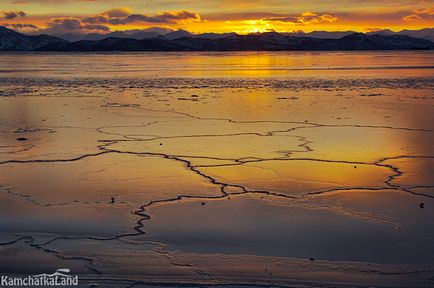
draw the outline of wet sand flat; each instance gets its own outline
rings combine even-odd
[[[172,53],[46,54],[40,53],[0,54],[0,273],[11,275],[51,273],[60,268],[68,268],[80,277],[80,287],[97,284],[101,287],[134,287],[218,285],[231,287],[269,285],[294,287],[434,287],[434,179],[434,70],[425,64],[434,61],[434,52],[412,52],[308,53],[267,52],[263,53]]]

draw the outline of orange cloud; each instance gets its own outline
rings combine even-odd
[[[321,14],[321,15],[314,13],[307,11],[309,12],[305,12],[300,15],[291,15],[280,17],[276,17],[264,18],[261,20],[266,21],[274,21],[286,23],[296,25],[305,25],[322,23],[326,22],[328,23],[332,23],[338,21],[339,19],[337,16],[329,14]]]
[[[288,6],[288,0],[254,0],[250,1],[240,0],[215,0],[209,1],[191,0],[187,1],[183,0],[153,1],[148,2],[128,0],[7,0],[11,3],[20,3],[27,2],[26,10],[32,11],[32,15],[24,17],[12,14],[7,17],[14,18],[3,21],[12,24],[30,24],[40,27],[40,32],[47,33],[51,31],[64,31],[63,33],[90,33],[109,31],[142,30],[151,27],[158,27],[166,29],[183,29],[196,33],[216,32],[221,33],[231,32],[244,33],[269,31],[288,32],[301,29],[306,32],[318,30],[335,31],[368,31],[367,27],[374,27],[379,30],[388,29],[395,31],[406,29],[414,30],[429,27],[434,27],[434,0],[388,0],[368,1],[346,0],[344,5],[338,0],[329,1],[311,0],[313,1],[295,0]],[[10,6],[3,8],[9,11],[20,11],[23,6]],[[0,22],[5,15],[0,9]],[[114,4],[121,7],[112,9]],[[19,30],[21,26],[17,25],[14,29]],[[161,10],[165,8],[170,7],[170,10]],[[140,11],[151,11],[146,13]]]
[[[34,30],[39,28],[36,25],[23,23],[3,23],[0,25],[10,28],[20,30]]]
[[[434,18],[434,6],[430,6],[432,7],[428,7],[420,9],[413,10],[411,14],[403,17],[403,20],[408,21],[414,21],[421,20],[430,19]]]
[[[86,17],[82,16],[70,17],[62,17],[52,18],[45,23],[45,28],[40,28],[38,32],[54,35],[74,34],[75,35],[90,33],[103,33],[110,32],[115,27],[122,30],[135,29],[142,28],[154,23],[171,26],[181,24],[186,24],[194,22],[200,22],[201,18],[199,14],[193,12],[185,11],[165,12],[157,14],[151,15],[133,13],[129,8],[115,8],[96,15]],[[19,30],[25,28],[18,25],[15,29]],[[160,27],[163,29],[167,27]]]
[[[376,32],[384,30],[384,28],[376,27],[368,27],[364,28],[364,31],[369,32]]]
[[[132,13],[128,9],[124,8],[119,8],[104,12],[98,15],[93,16],[84,18],[81,20],[83,23],[96,24],[124,25],[134,23],[175,23],[183,21],[200,22],[201,18],[199,14],[192,12],[187,11],[167,12],[151,15]]]

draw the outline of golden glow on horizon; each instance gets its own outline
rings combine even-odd
[[[344,31],[351,30],[361,32],[384,29],[394,30],[430,28],[434,28],[434,0],[413,1],[401,0],[384,0],[366,3],[354,0],[340,1],[322,1],[278,0],[268,3],[262,0],[249,1],[235,0],[213,0],[203,3],[197,0],[185,1],[176,0],[157,3],[146,1],[135,1],[125,0],[121,1],[101,0],[88,1],[82,0],[43,0],[25,1],[7,0],[0,8],[0,23],[23,32],[67,33],[101,33],[157,27],[174,30],[183,29],[195,33],[217,32],[215,33],[235,32],[240,34],[259,33],[270,31],[284,32],[305,31]],[[25,12],[25,16],[7,14],[7,12]]]

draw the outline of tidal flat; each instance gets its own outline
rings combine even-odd
[[[0,275],[30,275],[55,272],[58,268],[67,268],[80,279],[80,287],[154,287],[159,286],[208,287],[272,286],[293,287],[434,287],[434,65],[434,53],[427,51],[399,52],[323,52],[139,53],[0,53]]]

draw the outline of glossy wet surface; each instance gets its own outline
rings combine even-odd
[[[0,271],[4,274],[50,273],[65,266],[80,275],[82,288],[96,282],[102,287],[150,287],[154,285],[265,285],[338,287],[342,286],[430,287],[434,286],[434,177],[434,69],[426,64],[434,61],[434,54],[429,52],[363,53],[280,53],[0,54]]]

